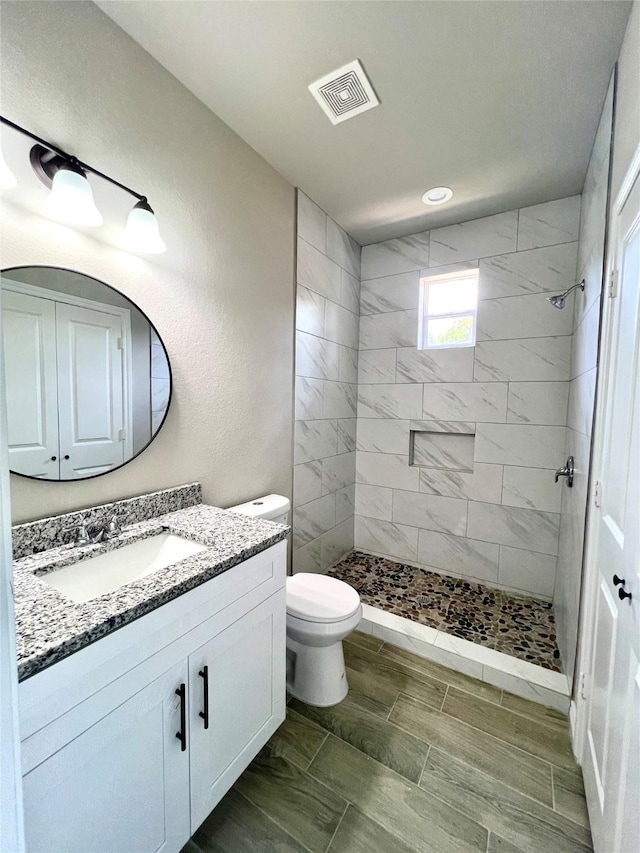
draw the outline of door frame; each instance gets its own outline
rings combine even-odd
[[[603,285],[606,289],[602,313],[599,363],[607,369],[599,371],[596,393],[597,397],[594,424],[594,437],[591,464],[591,482],[588,496],[584,564],[582,587],[583,591],[582,608],[579,630],[579,641],[576,665],[577,682],[570,710],[570,722],[574,753],[581,762],[585,744],[588,716],[587,691],[593,653],[593,634],[592,627],[596,616],[598,523],[593,513],[589,511],[595,499],[597,486],[601,480],[604,457],[604,411],[607,385],[611,380],[609,354],[612,343],[608,321],[611,309],[609,287],[615,267],[618,218],[640,174],[640,143],[633,156],[612,207],[607,238],[606,276]]]
[[[133,374],[131,313],[129,309],[61,292],[56,291],[3,277],[2,286],[6,290],[97,311],[120,317],[122,325],[122,334],[124,351],[123,370],[123,427],[125,431],[124,450],[125,458],[131,458],[133,454],[133,424],[132,420],[133,406]]]

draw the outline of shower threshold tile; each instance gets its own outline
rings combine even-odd
[[[444,575],[354,550],[330,571],[330,575],[351,584],[360,594],[362,602],[384,612],[398,616],[452,637],[462,639],[555,672],[561,672],[552,607],[550,603],[532,598],[521,598],[486,585]]]

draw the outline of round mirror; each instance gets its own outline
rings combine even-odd
[[[141,453],[155,437],[166,418],[171,396],[171,372],[166,350],[152,323],[136,305],[113,287],[82,273],[56,267],[34,266],[5,269],[1,274],[2,339],[6,381],[9,456],[11,472],[45,480],[70,481],[98,476],[117,469]]]

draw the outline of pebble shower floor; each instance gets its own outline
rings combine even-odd
[[[532,598],[517,597],[501,590],[429,571],[360,552],[354,551],[333,568],[329,574],[350,584],[359,592],[362,601],[367,604],[555,671],[561,671],[552,604]]]

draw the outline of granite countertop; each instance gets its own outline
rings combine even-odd
[[[290,528],[282,524],[253,518],[210,506],[198,504],[130,525],[115,539],[93,545],[71,547],[64,545],[20,558],[14,562],[14,579],[18,676],[21,681],[31,676],[284,539]],[[72,602],[40,579],[44,574],[166,531],[208,546],[205,550],[111,592],[83,603]]]

